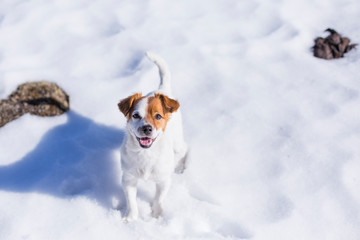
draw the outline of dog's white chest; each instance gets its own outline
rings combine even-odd
[[[142,168],[144,169],[139,169],[139,174],[144,180],[148,180],[151,175],[153,175],[153,169]]]
[[[122,165],[123,170],[137,178],[148,180],[152,180],[156,181],[163,178],[169,176],[173,172],[174,168],[174,155],[171,146],[164,136],[164,138],[154,146],[150,149],[147,149],[139,151],[133,151],[139,148],[132,148],[126,144],[122,147],[121,151],[121,155]]]
[[[147,180],[151,177],[152,178],[154,177],[155,169],[158,161],[155,155],[151,152],[145,152],[137,154],[136,159],[133,165],[133,169],[135,170],[138,177]]]

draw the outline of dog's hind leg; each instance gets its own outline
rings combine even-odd
[[[179,159],[177,163],[176,162],[175,173],[180,174],[182,174],[188,166],[189,160],[189,151],[187,147],[186,148],[185,147],[181,153],[175,153],[176,156],[179,156],[175,159]]]

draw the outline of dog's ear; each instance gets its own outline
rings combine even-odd
[[[166,96],[162,94],[155,94],[155,97],[158,97],[161,101],[165,111],[165,113],[172,113],[177,111],[180,106],[179,102]]]
[[[122,100],[118,103],[119,110],[127,117],[129,118],[129,115],[137,100],[142,98],[142,94],[141,93],[137,93],[133,95],[126,98]]]

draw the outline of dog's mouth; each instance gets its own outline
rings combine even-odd
[[[150,148],[153,143],[156,139],[156,138],[143,137],[141,138],[137,137],[137,141],[138,140],[141,147],[144,148]]]

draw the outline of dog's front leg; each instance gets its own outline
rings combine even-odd
[[[124,175],[122,181],[125,194],[127,203],[127,207],[126,214],[123,221],[128,222],[133,221],[137,219],[138,218],[138,214],[137,199],[136,200],[137,194],[137,179],[128,175]]]
[[[168,179],[167,180],[156,183],[156,192],[154,200],[152,204],[152,216],[156,218],[160,217],[161,216],[163,211],[162,208],[162,204],[165,197],[170,187],[171,181],[172,180]]]

